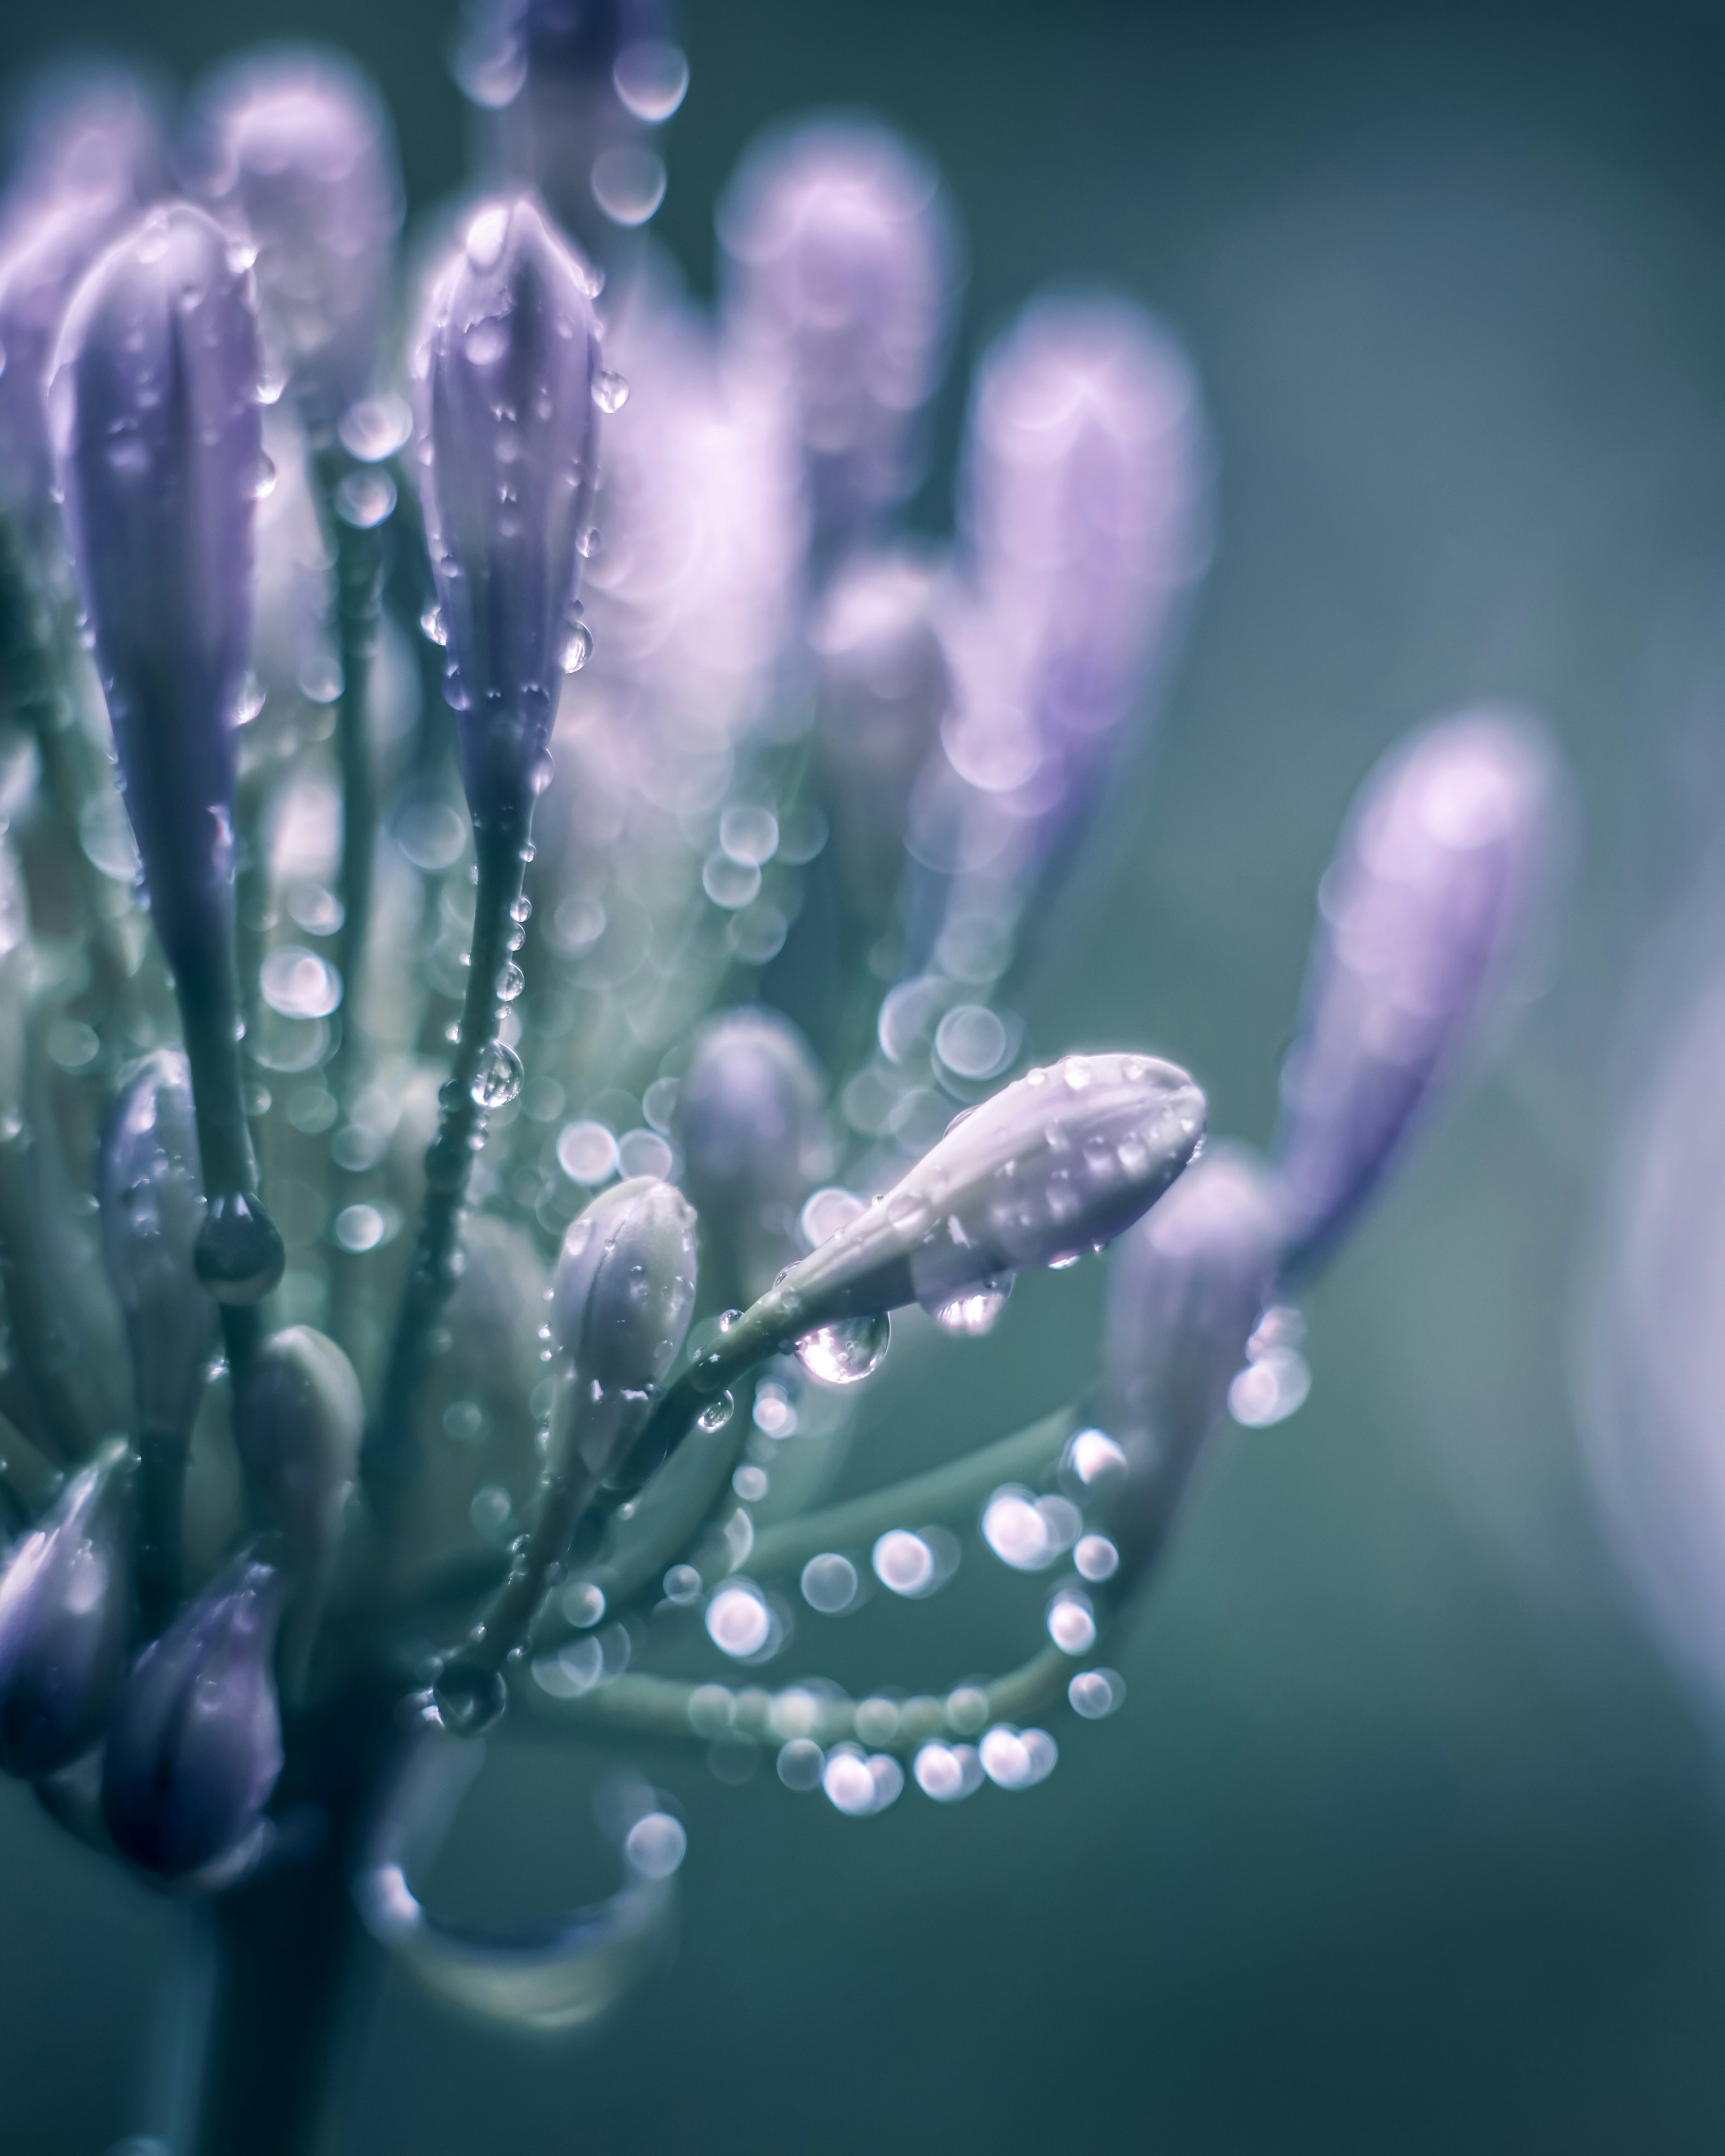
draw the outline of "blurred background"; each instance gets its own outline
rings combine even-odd
[[[1716,2149],[1725,2134],[1725,1803],[1708,1720],[1646,1634],[1599,1521],[1584,1463],[1590,1340],[1612,1289],[1603,1224],[1650,1060],[1725,938],[1716,896],[1725,813],[1725,19],[1701,7],[1469,8],[896,0],[815,11],[779,0],[683,0],[694,87],[669,136],[670,192],[654,227],[698,293],[711,288],[713,201],[759,126],[814,105],[870,107],[932,152],[968,231],[972,270],[921,522],[943,531],[964,380],[988,331],[1048,280],[1106,280],[1163,312],[1196,358],[1219,449],[1219,549],[1133,830],[1077,946],[1049,966],[1026,1007],[1035,1049],[1144,1043],[1193,1068],[1219,1132],[1266,1139],[1322,869],[1350,793],[1378,751],[1415,721],[1481,696],[1545,711],[1579,775],[1583,844],[1545,993],[1435,1130],[1312,1302],[1313,1394],[1295,1419],[1221,1448],[1126,1659],[1128,1705],[1104,1727],[1071,1727],[1057,1774],[1031,1794],[949,1812],[911,1801],[864,1823],[759,1780],[730,1788],[679,1758],[648,1763],[689,1819],[684,1931],[673,1964],[584,2050],[517,2050],[390,1990],[353,2146],[426,2156],[508,2142],[586,2152],[1025,2149],[1053,2143],[1204,2152],[1474,2151],[1574,2156]],[[0,2138],[18,2156],[103,2150],[134,2127],[154,2047],[150,1973],[171,1947],[175,1912],[84,1856],[12,1784],[0,1791]],[[182,84],[240,44],[286,32],[341,44],[377,77],[395,116],[414,209],[458,184],[468,116],[445,66],[453,23],[424,0],[164,1],[152,10],[66,0],[0,18],[0,74],[72,41],[144,58]],[[1026,1278],[1001,1332],[883,1377],[848,1473],[860,1486],[1012,1426],[1067,1398],[1088,1372],[1101,1272]],[[449,1904],[549,1909],[597,1889],[588,1762],[526,1743],[497,1747],[438,1874]],[[824,1658],[834,1673],[942,1682],[975,1653],[942,1612],[878,1606]]]

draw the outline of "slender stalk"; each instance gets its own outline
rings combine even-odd
[[[449,1080],[442,1090],[439,1129],[425,1157],[426,1188],[414,1250],[385,1373],[380,1406],[362,1448],[360,1477],[386,1535],[399,1515],[401,1499],[413,1472],[417,1416],[437,1321],[454,1286],[459,1221],[474,1158],[483,1140],[487,1115],[479,1096],[482,1070],[495,1036],[499,1004],[497,978],[508,957],[514,906],[523,886],[527,817],[475,829],[478,886],[468,982]]]
[[[144,1429],[137,1439],[140,1464],[136,1548],[140,1617],[146,1636],[154,1638],[167,1623],[180,1598],[182,1582],[182,1516],[189,1432]]]
[[[341,1037],[331,1075],[331,1088],[345,1104],[362,1050],[362,976],[372,912],[376,811],[369,723],[372,675],[380,626],[384,548],[382,527],[359,528],[338,517],[335,520],[338,634],[342,689],[338,711],[337,738],[343,805],[339,897],[344,911],[338,946],[338,963],[344,987]]]

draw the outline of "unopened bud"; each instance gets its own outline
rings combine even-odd
[[[644,1419],[653,1394],[681,1348],[693,1307],[696,1276],[696,1214],[679,1191],[660,1179],[640,1178],[614,1186],[594,1200],[567,1230],[552,1283],[552,1332],[558,1350],[569,1362],[576,1399],[584,1404],[576,1420],[590,1433],[580,1447],[590,1466],[600,1472],[616,1445]]]
[[[315,1572],[326,1563],[337,1536],[354,1475],[365,1410],[359,1384],[349,1359],[332,1339],[309,1327],[295,1326],[275,1333],[259,1348],[248,1372],[243,1410],[236,1420],[236,1436],[252,1502],[263,1524],[280,1532],[299,1565]]]

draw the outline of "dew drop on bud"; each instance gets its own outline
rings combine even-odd
[[[603,543],[603,535],[596,526],[583,531],[578,540],[578,552],[583,559],[590,559],[600,552]]]
[[[850,1385],[868,1378],[880,1365],[886,1353],[891,1335],[890,1317],[884,1313],[837,1321],[807,1334],[795,1342],[795,1352],[804,1369],[820,1382],[833,1385]]]
[[[506,1106],[517,1098],[523,1076],[521,1064],[513,1051],[501,1040],[492,1040],[482,1052],[470,1091],[474,1103],[483,1109],[492,1110]]]
[[[730,1421],[734,1408],[734,1400],[730,1392],[725,1391],[713,1399],[697,1418],[698,1426],[702,1431],[711,1434],[724,1427]]]
[[[440,1726],[451,1735],[471,1738],[482,1734],[501,1720],[508,1702],[505,1681],[497,1671],[458,1661],[446,1664],[434,1681],[431,1701]]]
[[[577,673],[585,665],[591,654],[593,642],[591,633],[583,624],[577,622],[570,627],[559,654],[559,662],[562,671],[567,674]]]
[[[621,409],[626,402],[629,393],[629,384],[622,375],[614,372],[601,370],[594,378],[593,390],[593,400],[605,414],[614,414]]]
[[[525,984],[524,974],[519,965],[511,961],[502,968],[496,978],[495,990],[500,1001],[508,1003],[516,1000],[522,993]]]
[[[419,618],[419,629],[429,641],[440,647],[446,646],[448,637],[447,626],[441,608],[434,604],[427,608]]]
[[[277,470],[274,460],[266,454],[260,452],[253,470],[250,490],[254,498],[261,500],[268,497],[273,491],[277,481]]]
[[[524,926],[531,916],[532,911],[532,901],[525,896],[520,896],[514,901],[510,910],[511,920],[519,926]]]
[[[1010,1274],[989,1277],[931,1310],[935,1322],[950,1336],[963,1337],[979,1337],[992,1331],[1004,1308],[1014,1282]]]

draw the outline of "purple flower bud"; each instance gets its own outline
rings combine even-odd
[[[831,1146],[823,1109],[826,1086],[807,1041],[790,1022],[766,1009],[726,1011],[701,1027],[678,1092],[675,1134],[685,1160],[681,1181],[695,1204],[721,1274],[730,1276],[722,1291],[751,1300],[778,1270],[791,1248],[798,1212],[809,1193],[831,1167]]]
[[[114,1098],[104,1130],[98,1159],[97,1192],[108,1270],[126,1317],[131,1350],[138,1430],[186,1435],[191,1430],[216,1337],[218,1307],[196,1279],[193,1255],[205,1211],[188,1065],[178,1050],[156,1050],[133,1069]]]
[[[552,1281],[552,1337],[584,1384],[606,1390],[644,1391],[660,1383],[681,1346],[693,1306],[696,1270],[695,1212],[674,1186],[655,1178],[637,1178],[614,1186],[593,1200],[567,1230]]]
[[[1103,1428],[1125,1455],[1125,1470],[1106,1490],[1108,1526],[1130,1578],[1159,1548],[1199,1449],[1222,1414],[1230,1382],[1245,1361],[1247,1342],[1272,1294],[1279,1253],[1279,1219],[1273,1183],[1255,1158],[1230,1147],[1201,1159],[1117,1245],[1110,1271],[1097,1412]]]
[[[102,1814],[118,1848],[142,1868],[172,1879],[232,1865],[253,1845],[283,1763],[280,1719],[271,1663],[281,1604],[280,1578],[272,1567],[245,1554],[233,1561],[138,1658],[121,1688],[109,1721],[102,1783]]]
[[[915,489],[922,464],[918,417],[934,389],[943,358],[958,264],[958,238],[936,172],[920,155],[880,126],[823,120],[768,136],[746,158],[721,203],[718,227],[726,263],[726,331],[747,366],[778,382],[805,459],[820,557],[830,560],[864,536]]]
[[[830,776],[825,793],[833,821],[834,851],[853,903],[876,933],[890,911],[901,881],[912,791],[952,702],[952,675],[937,616],[940,588],[931,568],[901,555],[859,557],[835,577],[809,635],[816,669],[820,749]]]
[[[44,1521],[18,1543],[0,1578],[0,1768],[31,1778],[54,1772],[88,1748],[100,1734],[122,1671],[131,1614],[130,1551],[133,1460],[126,1445],[116,1441],[72,1479]]]
[[[1071,1055],[1029,1073],[955,1121],[943,1138],[894,1186],[787,1274],[752,1313],[782,1332],[804,1332],[845,1317],[880,1313],[915,1301],[940,1311],[967,1289],[1026,1268],[1053,1265],[1112,1240],[1147,1209],[1190,1162],[1204,1135],[1204,1097],[1183,1070],[1139,1055]]]
[[[52,67],[33,88],[29,121],[14,177],[0,207],[0,245],[9,245],[23,227],[74,204],[105,204],[124,218],[131,216],[166,192],[167,174],[160,103],[152,85],[124,67],[80,62],[63,69]]]
[[[334,1548],[353,1480],[365,1411],[359,1383],[348,1358],[331,1339],[309,1327],[295,1326],[273,1334],[257,1352],[247,1374],[243,1414],[236,1419],[235,1435],[251,1502],[262,1524],[279,1532],[300,1567],[314,1573],[324,1565]]]
[[[947,762],[975,794],[966,846],[977,865],[1022,877],[1038,867],[1094,807],[1122,724],[1169,660],[1180,606],[1209,555],[1209,454],[1199,388],[1185,355],[1150,316],[1122,300],[1037,300],[981,362],[968,418],[959,495],[970,590],[951,624],[958,678],[957,707],[942,730]]]
[[[49,393],[49,422],[70,543],[93,629],[126,793],[159,935],[177,975],[217,963],[230,935],[235,717],[247,661],[252,614],[254,506],[262,470],[257,328],[249,272],[235,264],[224,234],[203,212],[177,204],[154,212],[100,259],[79,289],[63,329]]]
[[[1528,929],[1551,863],[1560,808],[1558,766],[1542,732],[1522,716],[1486,711],[1464,714],[1421,732],[1384,757],[1362,787],[1320,892],[1320,912],[1298,1027],[1282,1075],[1282,1108],[1273,1155],[1283,1187],[1289,1265],[1296,1268],[1319,1261],[1357,1215],[1403,1144],[1432,1090],[1468,1042]]]
[[[530,200],[517,197],[480,208],[435,289],[414,362],[417,430],[427,529],[448,644],[447,696],[455,711],[469,803],[477,824],[526,824],[533,798],[549,779],[548,741],[564,672],[581,664],[589,646],[575,593],[596,465],[598,351],[588,271]]]
[[[255,251],[255,273],[266,357],[272,371],[289,381],[314,444],[327,439],[345,412],[372,389],[403,202],[393,131],[377,91],[359,71],[332,54],[289,50],[245,61],[218,75],[204,95],[188,157],[193,192],[236,238]]]

